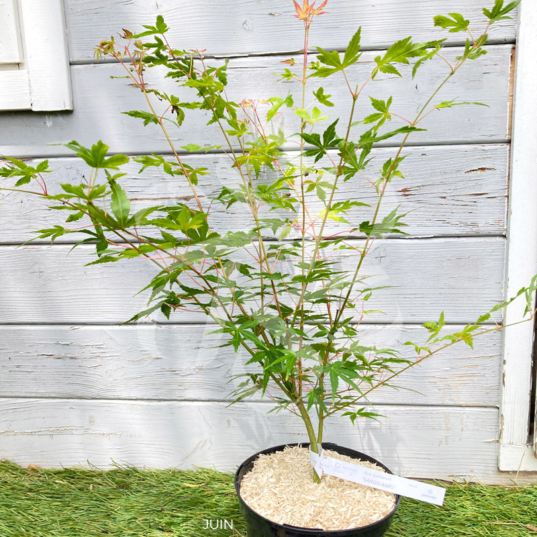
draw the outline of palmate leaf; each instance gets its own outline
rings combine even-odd
[[[13,164],[8,166],[0,167],[0,177],[11,178],[19,177],[18,181],[15,184],[15,188],[31,182],[31,180],[41,173],[49,173],[52,171],[48,169],[48,160],[40,162],[35,168],[27,165],[21,160],[14,158],[5,156],[4,158]]]
[[[495,3],[491,11],[483,7],[483,12],[485,16],[489,19],[491,24],[499,21],[505,19],[511,19],[512,17],[505,16],[510,12],[516,8],[520,3],[521,0],[517,0],[508,4],[503,8],[504,0],[495,0]]]
[[[312,125],[323,120],[328,119],[328,116],[322,115],[321,111],[316,107],[314,107],[311,114],[305,109],[299,108],[295,109],[295,114],[301,118],[305,122]]]
[[[412,78],[414,78],[420,66],[425,62],[434,58],[438,53],[441,49],[440,43],[446,40],[441,40],[436,43],[431,51],[427,52],[416,61],[413,67],[412,72]]]
[[[386,417],[385,415],[381,415],[375,412],[367,411],[365,407],[353,412],[349,411],[342,414],[342,416],[348,416],[351,420],[352,424],[354,425],[357,418],[360,417],[378,420],[375,418],[380,417]]]
[[[317,57],[317,64],[312,64],[311,68],[314,72],[308,76],[315,77],[325,78],[343,70],[343,66],[341,62],[339,52],[335,51],[326,51],[320,47],[316,47],[319,53]],[[318,63],[323,63],[325,67],[318,66]]]
[[[328,219],[345,223],[350,224],[346,219],[338,215],[342,214],[346,215],[349,210],[353,207],[370,207],[370,205],[363,202],[353,201],[349,200],[345,200],[345,201],[332,204],[327,216]],[[325,208],[321,213],[321,217],[323,217],[327,211]]]
[[[385,216],[381,222],[377,222],[373,224],[368,221],[362,222],[359,227],[360,231],[369,236],[378,237],[382,238],[385,234],[389,234],[393,233],[398,234],[406,234],[399,228],[408,226],[400,220],[408,214],[397,215],[397,211],[399,207],[398,207]]]
[[[366,145],[360,149],[360,157],[358,158],[356,145],[352,142],[348,142],[345,144],[343,140],[339,140],[338,146],[339,150],[339,155],[345,164],[341,171],[345,181],[347,181],[353,177],[359,172],[363,170],[372,159],[367,159],[372,149],[372,145]],[[333,167],[329,168],[324,168],[324,170],[334,175],[337,174],[337,169]]]
[[[48,238],[51,240],[51,244],[53,244],[55,240],[59,237],[64,235],[70,233],[70,231],[56,224],[53,228],[42,229],[34,232],[39,236],[32,240],[40,239],[44,239]]]
[[[371,76],[374,79],[379,72],[390,74],[394,74],[398,76],[402,76],[393,64],[396,63],[409,64],[409,58],[419,57],[427,54],[427,49],[437,45],[440,41],[434,41],[423,43],[412,43],[411,36],[398,41],[389,47],[384,56],[377,56],[374,60],[377,65],[374,69]]]
[[[329,125],[323,134],[323,138],[322,142],[325,149],[336,146],[339,142],[340,138],[336,135],[336,129],[339,119],[338,119]]]
[[[285,105],[289,108],[293,106],[294,102],[291,94],[287,94],[289,95],[284,99],[280,97],[273,97],[267,100],[274,105],[270,109],[267,114],[267,121],[271,121],[280,108]]]
[[[359,52],[360,48],[361,30],[360,26],[349,42],[349,44],[345,52],[342,64],[343,64],[344,68],[348,67],[353,64],[357,62],[360,56]]]
[[[183,163],[183,167],[187,170],[188,176],[193,185],[198,185],[199,177],[209,175],[207,168],[193,168],[187,164]],[[181,167],[181,174],[183,174],[183,171]]]
[[[83,146],[76,141],[71,141],[64,146],[74,151],[77,156],[81,158],[91,167],[97,169],[111,169],[118,170],[120,166],[129,162],[129,156],[117,154],[107,158],[106,157],[109,147],[100,141],[95,144],[89,149]]]
[[[467,31],[470,23],[470,21],[465,19],[461,14],[457,13],[448,13],[449,17],[440,15],[434,17],[434,25],[445,29],[450,28],[449,31],[450,33],[454,33],[462,31]]]
[[[391,116],[389,112],[390,107],[392,102],[392,96],[386,101],[376,99],[370,96],[371,103],[373,107],[378,112],[365,117],[363,121],[364,124],[368,124],[377,122],[377,128],[383,125],[387,121],[391,121]]]
[[[143,27],[147,29],[147,31],[134,35],[133,38],[138,39],[142,37],[159,34],[163,34],[167,32],[169,28],[165,23],[162,15],[158,15],[157,17],[155,26],[143,25]]]
[[[154,212],[161,210],[162,206],[154,206],[152,207],[146,208],[138,210],[129,220],[128,225],[131,226],[142,226],[147,225],[148,222],[147,217]]]
[[[311,407],[315,405],[322,409],[326,412],[328,412],[328,408],[324,402],[324,390],[318,387],[310,391],[307,396],[307,410],[310,411]]]
[[[357,62],[361,55],[359,52],[360,46],[361,28],[359,28],[352,38],[344,54],[342,61],[339,52],[335,51],[326,51],[320,47],[316,47],[319,53],[317,57],[317,63],[310,68],[313,72],[308,76],[315,77],[325,78],[345,69]],[[324,67],[318,66],[319,63],[324,65]]]
[[[336,134],[336,127],[339,120],[335,120],[324,132],[322,137],[317,133],[307,134],[309,133],[301,133],[300,136],[305,142],[315,147],[315,149],[307,149],[304,154],[307,156],[315,157],[315,162],[319,161],[326,153],[327,149],[335,147],[342,141]]]
[[[338,389],[340,379],[345,383],[351,386],[360,394],[362,394],[362,392],[354,380],[360,379],[360,375],[358,372],[362,367],[354,361],[349,359],[343,361],[335,361],[325,367],[325,372],[329,373],[332,395],[333,404],[335,403],[336,393]]]
[[[329,107],[333,107],[334,105],[335,104],[328,100],[331,96],[324,93],[324,89],[325,88],[321,87],[317,90],[313,92],[314,95],[320,103],[324,105]]]
[[[455,60],[459,61],[467,59],[471,60],[475,60],[484,55],[487,54],[487,50],[483,49],[481,45],[475,49],[469,39],[467,39],[465,46],[464,54],[461,56],[457,56]],[[482,45],[485,44],[488,38],[488,35],[484,35],[479,38],[479,41]]]
[[[440,332],[445,325],[445,321],[444,312],[441,312],[438,322],[431,321],[425,322],[422,326],[428,330],[430,334],[430,336],[427,341],[429,341],[438,336]]]
[[[226,130],[226,133],[232,136],[240,138],[247,135],[251,134],[248,128],[246,121],[241,121],[234,118],[226,118],[226,120],[231,129]]]
[[[384,101],[382,100],[376,99],[370,96],[371,103],[373,107],[374,108],[378,111],[384,114],[385,114],[389,113],[389,109],[392,102],[392,97],[389,97],[388,101]]]
[[[107,185],[95,185],[89,190],[83,185],[72,185],[67,183],[59,185],[66,194],[61,194],[54,196],[49,196],[49,199],[66,199],[79,198],[85,200],[91,201],[103,196],[107,189]]]
[[[290,69],[286,68],[283,73],[273,73],[274,75],[282,77],[277,80],[279,81],[283,80],[287,81],[291,81],[295,78],[298,78],[298,75],[294,74]]]
[[[172,176],[176,175],[180,175],[184,174],[177,162],[170,161],[166,161],[162,156],[158,155],[143,155],[145,156],[136,157],[132,160],[143,165],[138,173],[142,173],[146,168],[151,167],[158,167],[162,166],[164,172]]]
[[[291,223],[288,218],[284,220],[275,218],[262,218],[258,220],[265,225],[260,226],[260,228],[271,228],[271,229],[275,236],[278,230],[279,229],[284,226],[287,226]]]
[[[146,221],[146,225],[152,225],[172,231],[183,231],[192,242],[198,242],[213,238],[215,239],[219,236],[215,234],[208,235],[207,215],[200,211],[194,211],[183,205],[170,208],[160,208],[168,213],[165,218],[157,218]]]
[[[147,112],[143,111],[128,111],[122,113],[131,117],[136,118],[143,119],[143,125],[146,126],[151,123],[158,124],[159,122],[158,118],[152,113]]]
[[[391,181],[394,177],[398,177],[404,179],[403,174],[398,170],[399,166],[406,157],[406,155],[399,157],[394,161],[391,157],[384,162],[382,167],[379,172],[383,180]]]

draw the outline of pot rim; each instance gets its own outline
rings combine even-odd
[[[311,446],[309,442],[299,442],[295,443],[288,443],[277,446],[271,447],[256,453],[241,463],[235,472],[234,481],[235,489],[238,497],[245,507],[268,524],[280,529],[295,529],[304,532],[311,532],[311,536],[318,535],[340,535],[346,531],[352,532],[361,529],[365,530],[370,529],[392,517],[399,506],[401,500],[401,496],[396,494],[396,501],[393,509],[386,515],[382,518],[368,525],[351,528],[336,530],[324,530],[320,528],[307,528],[285,524],[280,524],[269,519],[260,514],[251,507],[248,504],[241,496],[240,491],[239,473],[243,467],[255,461],[260,455],[267,454],[279,451],[283,451],[286,447],[292,447],[296,446],[307,447]],[[323,442],[321,446],[325,449],[342,448],[351,451],[379,465],[389,473],[393,475],[393,472],[385,465],[371,456],[355,450],[330,442]]]

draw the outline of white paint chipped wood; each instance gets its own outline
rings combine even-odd
[[[15,156],[62,156],[73,154],[62,146],[48,144],[65,143],[74,139],[87,146],[101,139],[115,152],[137,154],[164,153],[171,150],[159,127],[155,125],[144,127],[141,121],[121,114],[122,110],[146,110],[147,104],[139,90],[128,85],[128,81],[109,77],[126,75],[123,68],[116,64],[71,66],[75,110],[71,114],[57,113],[44,116],[24,112],[4,115],[0,132],[0,153]],[[508,139],[508,85],[510,69],[511,45],[487,47],[488,54],[482,57],[479,62],[465,64],[438,94],[436,103],[456,97],[462,101],[483,102],[489,106],[463,106],[437,111],[419,125],[428,132],[414,132],[409,140],[409,145],[469,143],[502,143]],[[361,119],[373,111],[367,95],[385,99],[393,95],[392,111],[404,117],[414,117],[419,106],[424,104],[448,71],[444,62],[439,60],[425,63],[413,81],[410,75],[411,67],[402,66],[403,78],[380,75],[364,89],[363,97],[357,101],[356,118]],[[291,91],[296,93],[300,91],[298,82],[278,83],[272,73],[282,71],[281,56],[260,58],[241,58],[230,61],[228,94],[230,99],[239,102],[244,98],[266,99],[276,95],[285,96]],[[204,111],[192,110],[180,129],[170,129],[170,136],[178,148],[189,143],[212,145],[225,143],[218,127],[205,125],[209,119]],[[351,101],[346,86],[335,76],[322,81],[323,86],[336,105],[328,111],[331,117],[348,117]],[[148,71],[146,79],[151,85],[158,82],[160,90],[179,95],[182,100],[191,100],[194,94],[187,88],[178,88],[172,79],[162,79],[156,68]],[[280,128],[287,136],[298,131],[299,119],[289,108],[283,110],[271,127],[277,132]],[[370,63],[361,63],[350,69],[351,80],[365,80],[370,74]],[[462,49],[455,47],[444,51],[449,61],[461,54]],[[395,117],[389,126],[395,128],[407,124]],[[155,109],[160,113],[164,111],[164,105],[155,99]],[[396,137],[383,144],[397,146],[401,140]],[[353,138],[363,130],[363,126],[353,127]],[[376,53],[366,52],[363,60],[372,60]]]
[[[173,47],[188,49],[206,49],[210,55],[256,54],[298,51],[303,48],[302,25],[295,17],[293,2],[286,0],[273,0],[266,2],[251,0],[218,1],[210,0],[155,1],[139,0],[66,0],[66,9],[69,31],[71,60],[75,62],[94,62],[93,50],[100,41],[118,33],[123,26],[134,32],[142,31],[142,24],[154,24],[157,15],[163,15],[170,29],[167,35]],[[466,38],[462,33],[451,33],[434,27],[433,16],[450,12],[462,12],[471,22],[471,30],[477,32],[484,29],[487,22],[482,12],[483,0],[437,0],[425,2],[414,0],[395,2],[359,0],[331,0],[326,7],[327,13],[318,18],[312,26],[310,41],[312,48],[317,45],[328,49],[344,49],[360,25],[362,29],[362,46],[367,49],[382,49],[407,36],[412,36],[418,42],[447,38],[447,45],[463,45]],[[515,36],[515,21],[506,20],[492,26],[488,42],[497,43],[513,43]]]
[[[66,399],[0,399],[0,459],[8,456],[12,461],[25,466],[29,464],[51,467],[85,466],[89,463],[100,467],[111,468],[112,462],[157,468],[205,466],[231,471],[249,456],[266,447],[295,442],[307,441],[307,435],[299,418],[289,413],[266,414],[271,407],[270,403],[241,403],[228,408],[226,403],[189,402],[101,401]],[[367,453],[384,463],[396,473],[408,477],[451,479],[455,476],[478,479],[484,482],[499,479],[496,467],[498,410],[492,409],[444,407],[378,406],[379,413],[387,416],[379,421],[359,420],[354,428],[347,418],[336,418],[327,425],[325,440]]]
[[[506,297],[513,296],[522,287],[528,285],[533,275],[537,273],[537,166],[537,104],[535,97],[537,90],[537,76],[533,67],[537,46],[534,28],[537,23],[537,3],[525,0],[521,4],[516,60],[513,120],[513,141],[511,165],[508,254],[506,266]],[[537,438],[529,438],[532,361],[534,330],[533,323],[526,323],[514,327],[506,335],[504,341],[504,360],[501,403],[501,441],[500,468],[504,470],[517,470],[520,464],[512,453],[526,454]],[[506,323],[513,323],[522,319],[524,306],[507,310]],[[537,458],[526,456],[524,464],[530,469],[537,470]]]
[[[28,70],[23,69],[19,69],[19,66],[11,66],[11,69],[4,69],[0,70],[0,110],[6,111],[9,110],[24,110],[31,108],[31,96],[29,76]]]
[[[502,299],[502,294],[505,239],[493,238],[376,240],[363,266],[362,274],[369,277],[367,285],[392,286],[375,292],[367,306],[386,312],[367,315],[364,322],[375,323],[419,323],[436,319],[444,310],[447,322],[456,323],[472,322]],[[51,246],[0,247],[0,263],[3,268],[0,277],[0,323],[20,324],[37,323],[122,323],[146,307],[147,293],[133,296],[148,284],[157,271],[153,264],[140,258],[104,265],[85,267],[85,264],[96,259],[91,246],[81,246],[70,252],[71,246]],[[358,255],[352,250],[338,251],[333,259],[341,263],[340,270],[354,270]],[[172,322],[203,323],[206,319],[201,313],[178,312],[172,318]],[[244,262],[251,263],[251,258],[244,253]],[[167,322],[160,313],[155,319]],[[359,245],[365,241],[355,241]]]
[[[534,453],[534,447],[529,443],[522,445],[505,444],[500,441],[499,448],[499,456],[498,461],[499,469],[505,471],[512,469],[517,472],[531,472],[534,482],[537,478],[537,465]]]
[[[399,213],[408,213],[404,220],[408,225],[405,232],[414,237],[441,236],[502,235],[506,227],[507,184],[509,147],[505,144],[498,145],[413,147],[406,149],[407,156],[401,167],[406,179],[395,178],[388,187],[380,214],[381,218],[399,206]],[[66,223],[62,211],[50,211],[41,198],[0,190],[0,228],[2,232],[2,243],[21,243],[35,237],[34,231]],[[152,205],[182,203],[193,203],[191,189],[183,178],[172,178],[162,173],[161,169],[149,168],[139,175],[140,165],[133,162],[121,169],[128,174],[121,182],[132,201],[132,212]],[[206,209],[222,187],[233,185],[239,178],[227,156],[215,155],[187,156],[183,161],[194,167],[205,167],[210,175],[205,177],[196,190]],[[253,220],[239,203],[227,209],[217,201],[211,204],[210,225],[221,232],[243,230],[254,226]],[[55,172],[46,176],[49,194],[61,192],[59,184],[71,181],[84,181],[89,169],[81,159],[66,158],[50,160],[50,166]],[[373,187],[358,175],[354,180],[342,183],[335,200],[355,199],[376,206],[376,196]],[[373,160],[364,173],[374,181],[377,177],[377,171],[385,160],[394,156],[395,149],[382,148],[372,151]],[[351,209],[350,222],[371,220],[373,208]],[[343,231],[349,227],[329,221],[327,235]],[[312,197],[311,214],[319,214],[323,207]],[[275,174],[265,170],[259,181],[273,181]],[[298,160],[298,152],[288,153],[284,160]],[[57,242],[73,241],[73,237],[63,236]],[[273,218],[279,216],[278,210],[266,215]],[[88,222],[80,220],[75,227],[81,227]],[[269,229],[267,236],[274,237]],[[321,161],[318,166],[328,165]]]
[[[230,400],[230,394],[243,379],[232,380],[233,376],[258,369],[254,366],[243,367],[248,358],[241,348],[236,355],[231,347],[219,347],[226,341],[221,334],[212,334],[214,325],[183,326],[142,325],[121,327],[87,326],[0,326],[0,397],[32,397],[167,400]],[[401,375],[395,384],[404,389],[381,388],[368,396],[371,402],[388,404],[426,405],[497,406],[499,394],[501,333],[475,339],[475,349],[458,344],[424,361],[420,366]],[[407,358],[415,356],[410,347],[403,344],[408,340],[423,344],[429,335],[423,327],[394,325],[377,326],[367,325],[360,328],[360,342],[380,348],[395,347]],[[448,327],[452,333],[463,328],[456,325]]]

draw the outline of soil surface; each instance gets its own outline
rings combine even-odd
[[[253,469],[244,476],[241,485],[241,496],[251,508],[261,515],[277,523],[312,529],[337,530],[349,529],[364,526],[375,522],[383,518],[394,509],[396,495],[324,474],[320,484],[313,483],[312,469],[307,448],[295,446],[269,455],[262,455],[255,461]],[[384,469],[372,463],[352,458],[330,450],[324,450],[325,456],[330,457],[384,472]]]

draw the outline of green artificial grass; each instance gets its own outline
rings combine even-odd
[[[245,524],[240,513],[233,485],[233,476],[212,470],[201,469],[196,471],[145,471],[134,469],[118,469],[107,472],[91,470],[44,470],[37,468],[23,469],[11,463],[1,462],[0,467],[0,537],[93,537],[103,535],[118,537],[153,537],[157,536],[198,537],[206,535],[228,537],[242,537],[246,535]],[[388,537],[479,536],[537,536],[537,486],[491,487],[487,485],[448,485],[445,506],[441,508],[404,498]],[[207,521],[233,521],[233,529],[204,529]]]

